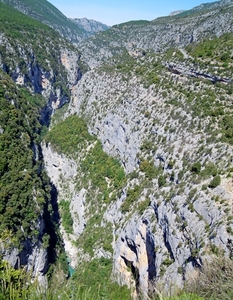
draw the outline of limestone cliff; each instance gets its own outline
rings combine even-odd
[[[1,196],[1,231],[6,228],[16,235],[16,243],[9,250],[5,247],[1,236],[1,256],[6,259],[15,267],[24,266],[31,273],[33,278],[37,278],[42,284],[46,284],[45,275],[50,264],[54,259],[54,251],[60,251],[61,245],[56,249],[59,238],[54,226],[56,212],[52,212],[54,208],[52,202],[55,201],[50,190],[49,180],[43,168],[43,158],[39,140],[43,125],[48,125],[50,117],[55,110],[63,106],[70,98],[70,90],[80,79],[82,74],[79,66],[80,54],[78,50],[71,45],[54,31],[48,27],[14,10],[1,2],[0,5],[2,22],[0,42],[0,96],[1,106],[0,110],[1,120],[1,166],[0,176]],[[11,30],[8,30],[7,24],[11,26]]]
[[[96,33],[103,31],[104,31],[110,28],[110,26],[108,26],[100,22],[93,20],[85,18],[73,18],[75,19],[70,19],[81,28],[85,30],[86,36],[88,37],[95,34]]]
[[[194,107],[198,108],[199,98],[204,100],[212,91],[218,100],[221,94],[224,98],[224,110],[232,100],[232,96],[227,93],[227,85],[231,83],[231,79],[220,86],[209,86],[209,78],[200,77],[197,85],[196,78],[189,72],[171,72],[169,66],[184,58],[184,53],[178,49],[170,58],[169,63],[164,63],[167,54],[152,56],[148,55],[139,57],[130,65],[130,73],[126,70],[102,67],[92,70],[85,74],[72,91],[73,98],[67,110],[66,117],[75,113],[86,120],[90,133],[101,140],[103,148],[108,154],[118,158],[121,162],[127,175],[127,181],[110,204],[103,203],[100,227],[107,232],[105,237],[111,240],[113,251],[113,271],[119,283],[135,284],[136,289],[146,292],[151,288],[151,282],[171,290],[177,286],[181,287],[191,274],[215,253],[223,252],[228,256],[232,255],[232,223],[229,216],[232,208],[232,197],[233,189],[231,176],[228,171],[232,168],[232,146],[221,139],[221,133],[215,134],[216,125],[211,118],[194,112]],[[72,183],[85,175],[78,165],[82,159],[80,153],[72,163],[74,167],[66,169],[65,164],[56,162],[56,153],[51,154],[50,146],[43,149],[48,172],[54,179],[62,198],[67,189],[71,191],[69,197],[71,213],[75,214],[76,208],[81,230],[76,230],[76,218],[74,218],[73,235],[68,238],[79,240],[80,233],[85,234],[85,228],[98,213],[91,209],[91,202],[86,201],[86,197],[91,191],[92,187],[84,188],[82,184],[76,185],[76,193]],[[139,69],[148,65],[160,68],[155,73],[154,83],[145,82],[146,75],[139,76]],[[104,256],[109,256],[108,252],[103,250],[103,245],[97,241],[93,247],[93,257],[98,257],[99,253]],[[79,260],[89,259],[80,239],[76,254]],[[211,183],[216,176],[221,177],[221,183],[216,185]],[[187,66],[193,62],[188,55],[183,63]],[[60,165],[60,181],[54,171]],[[199,66],[200,74],[206,73]],[[204,110],[202,100],[199,109]],[[84,147],[84,153],[89,151]],[[63,187],[60,183],[62,177]],[[70,178],[66,177],[69,172]]]
[[[35,167],[40,160],[39,167],[32,170],[39,176],[46,170],[56,197],[44,198],[46,211],[54,211],[50,201],[58,201],[58,211],[53,212],[60,226],[66,252],[72,267],[82,267],[83,263],[104,257],[112,261],[112,277],[120,284],[126,284],[145,294],[154,288],[172,291],[184,285],[185,281],[215,255],[232,256],[233,231],[232,212],[233,187],[232,182],[233,165],[232,84],[232,1],[222,1],[166,18],[160,18],[151,22],[144,21],[132,22],[115,26],[80,45],[81,52],[60,38],[54,38],[54,32],[48,31],[51,35],[43,36],[44,28],[39,33],[40,41],[30,42],[30,34],[24,43],[6,33],[1,34],[0,64],[2,69],[13,78],[16,83],[44,96],[47,102],[41,113],[42,124],[51,124],[41,143],[34,143],[34,137],[27,139]],[[38,239],[31,242],[25,239],[24,249],[21,253],[15,248],[10,252],[3,251],[6,258],[15,266],[18,256],[34,276],[45,274],[47,267],[47,252],[43,249],[45,232],[50,226],[44,223],[45,215],[42,211],[35,226],[39,233]],[[4,101],[18,108],[8,90],[4,95]],[[92,69],[83,74],[80,66],[83,61]],[[6,133],[1,123],[0,134]],[[19,141],[25,136],[18,134]],[[4,79],[1,84],[5,87]]]

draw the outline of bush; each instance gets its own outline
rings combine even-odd
[[[150,162],[146,160],[145,160],[141,162],[140,167],[140,171],[144,172],[146,176],[148,179],[152,179],[156,177],[157,174],[158,176],[158,171],[155,167],[153,163],[154,162]]]
[[[59,204],[60,208],[61,206],[62,225],[63,225],[66,232],[69,233],[73,233],[73,220],[70,211],[70,203],[69,201],[61,200]]]
[[[150,204],[151,200],[149,198],[143,201],[139,202],[138,207],[137,209],[140,214],[144,214],[143,213],[147,208]]]
[[[197,162],[193,164],[191,168],[191,171],[197,174],[199,174],[201,170],[201,163],[199,162]]]
[[[215,163],[209,162],[211,163],[206,164],[205,169],[201,172],[201,176],[205,177],[203,178],[208,178],[210,176],[216,176],[218,172],[217,167],[213,164]]]
[[[220,186],[221,180],[221,179],[219,175],[218,175],[214,177],[211,181],[209,185],[210,188],[214,188],[218,186],[219,184]]]
[[[159,187],[161,187],[165,185],[166,183],[166,178],[162,175],[160,175],[158,179],[158,183]]]
[[[128,212],[131,205],[132,204],[137,201],[140,195],[141,191],[141,190],[140,186],[136,185],[133,189],[128,189],[127,194],[127,196],[124,202],[122,203],[121,208],[121,209],[123,213]]]
[[[100,300],[107,299],[111,300],[120,299],[124,299],[128,300],[131,299],[130,294],[130,290],[125,286],[121,286],[110,280],[112,268],[112,261],[109,259],[101,257],[100,259],[95,259],[88,263],[86,262],[82,263],[69,280],[62,282],[58,274],[55,275],[48,288],[41,287],[36,280],[32,280],[31,274],[26,272],[24,269],[14,270],[7,262],[0,260],[0,300],[10,299],[13,300],[44,300],[42,299],[53,300],[59,299],[66,300],[72,299],[93,300]],[[62,260],[66,261],[65,255]]]

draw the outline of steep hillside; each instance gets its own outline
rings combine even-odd
[[[85,30],[75,25],[75,23],[70,20],[65,16],[55,7],[47,0],[1,0],[1,2],[8,4],[23,13],[47,25],[57,31],[61,35],[68,40],[73,43],[78,43],[85,38]]]
[[[59,192],[58,200],[62,218],[62,227],[66,251],[71,260],[71,265],[79,270],[88,266],[86,262],[103,257],[112,260],[114,277],[118,283],[123,283],[145,293],[154,288],[173,293],[179,287],[183,287],[198,269],[215,256],[232,257],[232,236],[233,232],[232,213],[233,188],[232,183],[232,76],[233,38],[232,33],[224,34],[225,30],[231,32],[231,7],[228,2],[224,9],[214,6],[204,10],[170,18],[170,33],[165,27],[165,19],[159,19],[152,22],[142,21],[119,25],[90,39],[90,44],[82,44],[85,59],[92,67],[72,90],[73,99],[61,116],[57,115],[43,145],[43,151],[48,173]],[[99,139],[105,152],[118,159],[125,172],[115,170],[109,158],[103,156]],[[90,135],[82,134],[82,141],[76,140],[85,120]],[[174,28],[183,29],[181,42],[175,42]],[[135,47],[124,42],[134,32]],[[160,26],[157,35],[150,36],[153,26]],[[67,209],[71,211],[69,217],[64,213]],[[94,51],[99,51],[100,55],[94,57]],[[217,22],[224,25],[216,27]]]
[[[15,267],[23,264],[27,270],[32,270],[32,277],[38,276],[38,280],[44,283],[45,279],[43,276],[48,269],[48,256],[52,255],[53,250],[49,253],[48,251],[50,239],[54,241],[56,234],[52,224],[52,217],[48,211],[48,207],[50,199],[50,182],[48,177],[43,169],[43,163],[41,151],[39,144],[40,140],[39,136],[42,128],[39,122],[41,110],[46,101],[40,96],[33,96],[27,90],[17,87],[11,79],[1,71],[0,76],[0,169],[0,205],[1,221],[0,230],[1,250],[0,257],[6,259]]]
[[[53,109],[60,107],[69,100],[71,87],[81,78],[81,71],[79,65],[82,65],[79,61],[80,55],[79,51],[71,45],[53,30],[38,21],[24,15],[13,8],[0,2],[0,13],[1,21],[0,26],[1,30],[0,57],[0,65],[3,70],[12,77],[14,81],[22,86],[29,88],[32,92],[41,94],[48,99],[48,109],[46,113],[51,114]]]
[[[79,52],[58,34],[46,25],[24,15],[8,5],[0,3],[0,26],[1,30],[0,45],[0,64],[1,68],[0,93],[1,102],[0,109],[0,155],[1,159],[0,184],[1,194],[0,198],[1,214],[1,248],[0,259],[5,258],[15,267],[25,264],[25,269],[31,270],[33,277],[37,275],[39,280],[45,284],[46,280],[44,276],[48,269],[48,266],[56,261],[62,248],[62,244],[55,225],[59,218],[58,213],[52,210],[56,208],[55,202],[56,189],[52,187],[43,166],[43,157],[40,146],[41,136],[46,129],[41,124],[48,124],[50,116],[56,108],[61,107],[69,101],[70,90],[82,76],[79,66]]]

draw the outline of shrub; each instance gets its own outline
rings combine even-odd
[[[201,174],[204,178],[208,178],[210,176],[216,176],[218,172],[217,167],[213,164],[215,163],[209,162],[211,163],[206,164],[205,168],[201,173]]]
[[[150,162],[146,160],[145,160],[141,162],[140,166],[140,170],[145,173],[145,174],[148,179],[152,179],[155,178],[158,173],[158,171],[155,167],[153,163],[154,162]]]
[[[140,186],[136,185],[133,189],[128,189],[127,194],[127,196],[124,202],[122,203],[121,208],[122,212],[128,212],[131,205],[132,204],[137,201],[140,195],[141,191],[141,190]]]
[[[193,164],[191,168],[191,171],[197,174],[199,174],[201,170],[201,163],[199,162],[197,162]]]
[[[160,175],[158,179],[158,183],[159,187],[161,187],[165,185],[166,183],[166,178],[162,175]]]
[[[219,175],[218,175],[214,177],[211,181],[209,185],[210,188],[214,188],[218,186],[219,184],[220,186],[221,180],[221,179]]]
[[[140,214],[144,214],[143,213],[150,204],[150,202],[151,202],[149,198],[143,201],[139,202],[138,206],[138,210]]]
[[[69,201],[61,200],[59,204],[60,208],[61,206],[62,225],[63,225],[66,232],[69,233],[73,233],[73,220],[70,211],[70,203]]]

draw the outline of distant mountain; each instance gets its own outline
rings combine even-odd
[[[79,27],[80,27],[81,30],[85,30],[85,31],[88,37],[98,32],[103,31],[104,31],[110,28],[111,27],[107,25],[97,21],[85,18],[75,18],[73,19],[69,19],[72,21]]]
[[[169,14],[169,16],[174,16],[183,12],[185,11],[183,10],[176,10],[178,11],[174,11]]]
[[[190,43],[221,36],[223,34],[232,31],[233,21],[232,17],[233,9],[233,0],[226,0],[200,5],[190,10],[184,11],[176,15],[161,17],[149,22],[144,20],[132,21],[112,26],[109,30],[100,33],[85,40],[80,44],[79,48],[82,53],[82,56],[89,65],[91,67],[98,65],[107,59],[123,52],[127,49],[127,51],[132,52],[142,49],[146,51],[153,51],[158,53],[163,52],[171,47],[184,47],[190,44]]]
[[[34,18],[49,26],[55,30],[61,35],[66,38],[73,43],[78,43],[83,40],[86,36],[85,31],[83,30],[59,11],[56,7],[46,0],[0,0],[2,2],[11,6],[12,6],[24,14]]]

